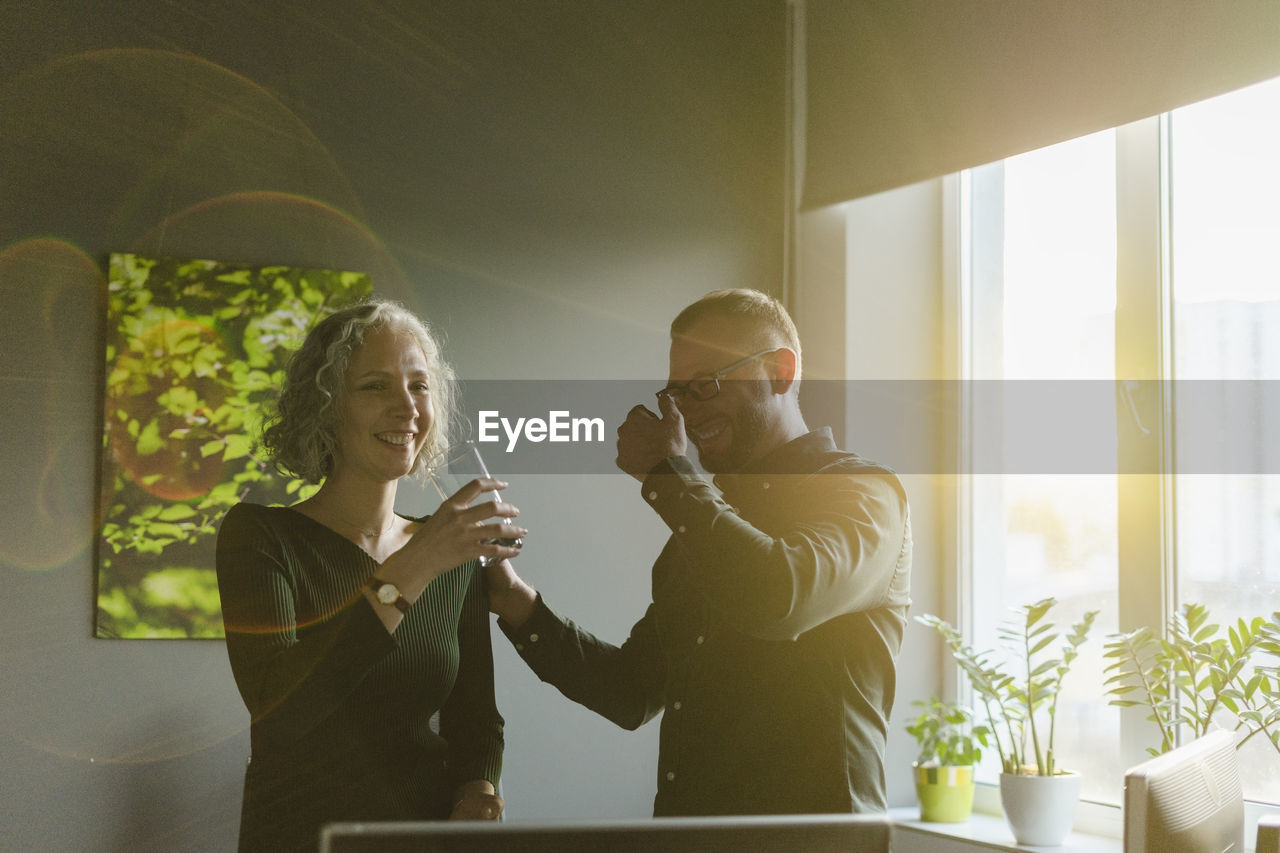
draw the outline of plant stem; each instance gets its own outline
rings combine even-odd
[[[988,698],[983,697],[983,704],[986,712],[991,734],[995,741],[997,753],[1000,756],[1002,768],[1007,765],[1006,753],[1003,747],[998,730],[998,727]]]
[[[1151,710],[1160,731],[1162,739],[1162,752],[1172,748],[1174,741],[1173,733],[1166,723],[1165,717],[1158,706],[1157,700],[1152,682],[1148,679],[1147,674],[1136,651],[1132,646],[1128,646],[1130,657],[1133,663],[1134,670],[1138,676],[1144,692],[1148,706]]]
[[[1250,730],[1247,735],[1236,744],[1237,751],[1241,750],[1247,742],[1260,732],[1266,735],[1265,740],[1272,745],[1273,749],[1280,753],[1280,745],[1273,740],[1270,733],[1269,724],[1264,724]],[[1242,722],[1237,725],[1236,730],[1246,724]]]
[[[1033,668],[1032,664],[1031,641],[1029,631],[1024,628],[1023,637],[1024,656],[1026,663],[1027,678],[1026,685],[1026,699],[1028,723],[1030,728],[1038,775],[1047,775],[1045,763],[1042,753],[1035,718],[1035,698],[1032,672]]]

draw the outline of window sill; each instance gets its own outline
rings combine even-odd
[[[1011,831],[1003,817],[975,812],[965,823],[929,823],[920,821],[918,806],[890,809],[890,816],[893,822],[893,853],[963,853],[967,851],[1057,851],[1061,853],[1121,853],[1123,845],[1119,838],[1094,835],[1076,831],[1071,833],[1061,846],[1051,848],[1019,845],[1015,842]]]

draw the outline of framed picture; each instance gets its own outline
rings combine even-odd
[[[104,638],[214,638],[224,636],[213,560],[217,526],[226,509],[242,500],[288,504],[306,497],[315,487],[281,475],[257,453],[263,419],[269,415],[289,357],[318,319],[371,293],[370,277],[361,273],[276,266],[240,266],[209,260],[182,260],[113,253],[109,260],[102,467],[100,486],[95,635]]]

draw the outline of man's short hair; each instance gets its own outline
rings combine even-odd
[[[801,378],[801,347],[796,327],[788,312],[779,300],[761,291],[743,288],[714,290],[682,310],[672,322],[670,332],[672,339],[689,336],[689,332],[697,323],[710,316],[725,317],[741,327],[744,345],[752,351],[785,346],[796,353],[796,382]]]

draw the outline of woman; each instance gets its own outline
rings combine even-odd
[[[474,480],[424,520],[395,514],[396,483],[445,446],[452,407],[451,372],[424,322],[394,302],[372,301],[334,313],[314,328],[289,364],[276,419],[264,434],[264,445],[276,467],[322,486],[314,496],[289,508],[242,503],[229,510],[218,533],[217,567],[231,667],[251,718],[251,759],[246,775],[240,839],[240,850],[315,850],[323,823],[346,820],[496,819],[503,805],[495,790],[501,767],[503,721],[495,708],[488,615],[477,557],[514,557],[518,550],[492,542],[527,535],[510,521],[519,511],[511,504],[490,502],[467,508],[477,494],[506,487],[495,479]],[[439,711],[438,734],[430,720]]]

